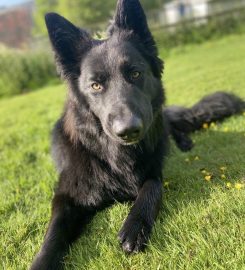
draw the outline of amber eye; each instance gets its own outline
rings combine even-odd
[[[104,88],[98,83],[94,83],[93,82],[92,87],[95,91],[100,91]]]
[[[132,79],[136,79],[139,78],[140,74],[140,72],[138,71],[133,71],[131,74]]]

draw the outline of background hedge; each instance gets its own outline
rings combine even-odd
[[[0,48],[0,98],[2,97],[25,93],[29,91],[40,87],[46,84],[51,81],[56,81],[57,76],[53,58],[51,54],[43,51],[24,51],[12,50],[4,48]]]

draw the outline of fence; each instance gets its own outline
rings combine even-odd
[[[245,12],[245,0],[218,0],[214,1],[202,0],[175,0],[164,5],[160,12],[159,10],[151,11],[148,15],[149,21],[152,28],[157,28],[161,27],[172,31],[177,27],[182,24],[190,24],[196,26],[207,23],[211,18],[224,19],[230,16],[239,16],[240,14]]]

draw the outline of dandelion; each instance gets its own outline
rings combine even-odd
[[[232,186],[233,185],[229,182],[227,182],[226,185],[227,188],[231,188]]]
[[[205,175],[212,175],[210,172],[205,169],[201,169],[201,173]]]
[[[205,123],[202,125],[203,129],[208,129],[209,126],[208,123]]]
[[[239,183],[235,183],[235,187],[234,185],[235,189],[239,190],[243,188],[243,184]]]
[[[211,128],[215,128],[216,126],[217,125],[213,122],[211,122],[210,126]]]
[[[221,178],[223,179],[227,179],[226,178],[225,174],[221,174]]]
[[[202,169],[201,172],[203,174],[207,174],[207,171],[204,169]]]
[[[223,130],[224,132],[228,132],[229,130],[228,126],[227,128],[226,126]]]
[[[219,170],[223,171],[227,170],[227,167],[223,166],[219,168],[221,169]]]
[[[200,157],[199,156],[195,156],[194,160],[197,160],[195,161],[200,160]]]
[[[207,175],[204,177],[206,181],[210,181],[212,177],[211,175]]]
[[[167,181],[164,182],[164,187],[168,188],[169,186],[169,182]]]

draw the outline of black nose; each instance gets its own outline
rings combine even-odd
[[[137,117],[133,117],[128,121],[118,120],[114,120],[113,125],[113,129],[115,134],[122,139],[129,142],[132,141],[138,140],[141,134],[143,128],[143,124],[142,120]]]

